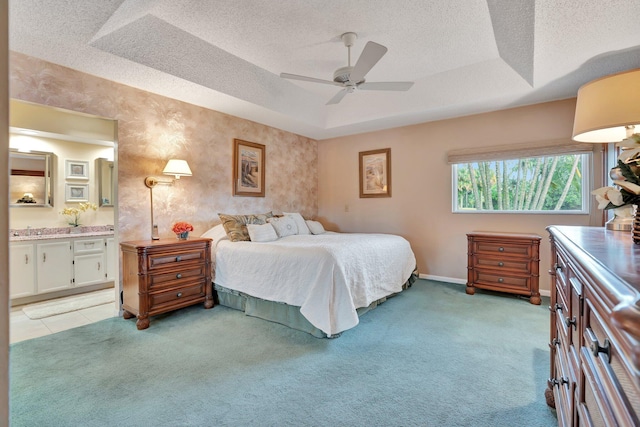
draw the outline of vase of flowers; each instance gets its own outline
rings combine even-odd
[[[80,215],[88,210],[97,210],[97,206],[93,203],[85,202],[87,203],[81,203],[76,207],[67,207],[63,209],[60,213],[65,216],[70,227],[70,233],[78,233],[80,230]]]
[[[184,222],[177,222],[173,225],[172,230],[176,235],[176,237],[180,240],[187,240],[189,235],[189,231],[193,231],[193,227],[190,223]]]
[[[600,209],[613,209],[615,215],[625,217],[633,217],[632,228],[632,238],[635,244],[640,244],[640,210],[638,207],[640,204],[640,134],[634,134],[629,138],[624,140],[623,145],[630,148],[623,150],[618,159],[617,166],[612,168],[609,175],[617,187],[602,187],[591,192],[596,196]],[[635,206],[635,214],[632,212]]]

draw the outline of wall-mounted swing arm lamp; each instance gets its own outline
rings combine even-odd
[[[630,139],[633,134],[640,132],[640,69],[635,69],[597,79],[582,86],[578,92],[573,131],[573,139],[580,142],[599,143],[614,143],[623,150],[636,146],[634,141]],[[616,216],[606,224],[607,229],[616,230],[632,230],[632,218]]]
[[[173,185],[175,179],[150,176],[147,176],[144,181],[146,187],[150,188],[150,207],[152,231],[151,235],[153,240],[159,240],[159,235],[157,225],[155,224],[153,206],[153,189],[157,184],[168,185]],[[173,175],[176,180],[183,176],[192,176],[191,170],[188,164],[185,160],[174,159],[170,159],[163,170],[163,175]]]

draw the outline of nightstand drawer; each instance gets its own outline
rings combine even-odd
[[[477,285],[485,285],[508,288],[520,288],[524,290],[530,289],[530,276],[504,275],[494,273],[496,272],[476,269],[474,282]]]
[[[157,253],[153,253],[148,256],[148,269],[151,270],[184,264],[198,262],[203,262],[205,259],[205,255],[204,250],[196,248],[178,252],[173,252],[169,253],[165,252]]]
[[[498,271],[503,270],[514,272],[520,272],[524,274],[529,274],[531,273],[529,260],[521,259],[515,259],[506,257],[500,258],[495,258],[475,255],[473,258],[473,265],[476,267],[490,268]]]
[[[159,308],[163,308],[168,305],[174,306],[183,304],[181,303],[189,304],[191,300],[201,300],[205,295],[205,285],[204,281],[190,286],[176,288],[163,292],[149,294],[149,312],[152,313]]]
[[[203,278],[205,275],[205,266],[201,265],[196,265],[191,268],[178,270],[165,273],[154,273],[149,275],[149,284],[150,288],[165,285],[171,282],[176,282],[176,283],[189,281],[193,281],[194,278]]]
[[[532,255],[532,250],[531,245],[520,245],[507,242],[484,241],[480,240],[475,242],[475,248],[474,253],[490,254],[495,255],[499,255],[511,257],[515,257],[530,258]]]

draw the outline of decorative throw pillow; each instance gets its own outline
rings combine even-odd
[[[307,220],[306,223],[311,233],[315,235],[325,233],[325,230],[321,223],[317,221]]]
[[[252,242],[265,242],[274,241],[278,239],[278,235],[273,227],[270,223],[267,223],[262,225],[251,224],[247,224],[248,233]]]
[[[266,219],[273,227],[280,238],[292,235],[298,234],[297,226],[294,220],[289,216],[285,216],[277,218],[272,218]]]
[[[232,242],[243,241],[251,241],[246,227],[247,224],[265,224],[267,219],[273,217],[273,212],[268,212],[264,214],[237,215],[219,214],[223,226],[229,238]]]
[[[298,230],[298,234],[302,235],[306,235],[311,234],[308,227],[307,226],[304,219],[300,213],[291,213],[283,212],[284,215],[292,217],[296,223]]]

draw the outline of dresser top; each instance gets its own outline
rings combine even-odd
[[[555,238],[568,240],[574,247],[592,260],[624,281],[638,292],[640,292],[640,245],[633,244],[631,232],[608,230],[603,227],[559,226],[551,226],[547,229]]]

